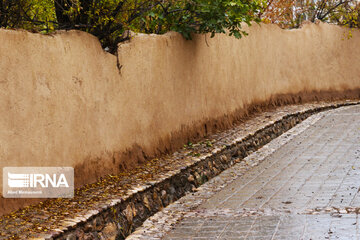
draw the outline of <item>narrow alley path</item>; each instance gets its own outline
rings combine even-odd
[[[276,151],[261,163],[217,193],[198,208],[203,210],[202,215],[195,217],[185,218],[176,228],[167,235],[165,239],[320,239],[360,239],[359,220],[357,213],[360,206],[360,106],[354,106],[330,112],[302,133]],[[235,216],[240,211],[255,212],[252,216]],[[259,209],[263,214],[255,214]],[[224,214],[215,214],[223,210]]]
[[[155,233],[154,236],[147,235],[148,239],[287,239],[360,239],[359,219],[358,215],[360,207],[360,106],[351,106],[316,114],[251,155],[230,169],[224,172],[199,188],[193,196],[187,196],[164,209],[163,217],[148,221],[147,225],[149,229],[149,223],[155,226],[160,222],[167,223],[167,214],[179,210],[186,212],[182,220],[174,226],[165,227],[164,234]],[[225,179],[234,173],[239,176],[229,184]],[[225,185],[220,191],[212,191],[208,189],[219,189],[218,185]],[[254,166],[245,171],[244,165],[250,165]]]

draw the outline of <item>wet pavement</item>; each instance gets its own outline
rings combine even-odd
[[[360,210],[360,106],[352,106],[326,112],[312,117],[253,154],[240,163],[204,185],[208,185],[199,188],[198,192],[164,209],[164,216],[172,214],[177,208],[185,212],[181,220],[169,228],[163,227],[168,233],[148,235],[149,239],[158,239],[159,235],[162,239],[360,239],[359,219],[358,214]],[[162,222],[172,222],[170,217],[158,217],[151,220],[154,226]],[[232,174],[236,176],[231,180],[222,180]],[[218,184],[225,185],[219,191],[215,190]],[[192,201],[201,204],[191,204]],[[245,168],[250,164],[251,168]]]
[[[328,214],[320,215],[289,215],[267,216],[230,217],[225,217],[217,216],[205,218],[193,218],[185,219],[164,239],[290,239],[359,239],[360,235],[359,230],[359,217],[355,214],[349,214],[335,217]]]
[[[358,211],[360,204],[360,107],[356,106],[330,112],[291,141],[281,147],[262,162],[224,188],[201,205],[196,211],[202,210],[202,214],[182,220],[172,231],[168,233],[165,239],[360,239]],[[247,209],[249,216],[235,216],[236,211]],[[257,214],[258,210],[262,212],[267,214]],[[222,214],[220,210],[228,211]]]

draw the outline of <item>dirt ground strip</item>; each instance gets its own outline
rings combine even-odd
[[[198,143],[189,143],[181,150],[172,154],[151,161],[131,171],[114,176],[110,175],[97,182],[76,190],[75,198],[71,199],[61,199],[47,200],[39,204],[22,209],[0,218],[0,239],[29,239],[33,238],[56,239],[123,239],[148,218],[186,194],[191,192],[201,185],[231,166],[237,163],[245,164],[245,169],[255,163],[243,159],[247,156],[313,114],[321,111],[346,105],[355,105],[359,102],[346,102],[319,103],[286,106],[271,111],[255,114],[252,118],[232,129],[211,136]]]

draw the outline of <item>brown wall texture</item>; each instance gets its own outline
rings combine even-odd
[[[214,128],[231,123],[253,103],[266,102],[280,95],[293,95],[310,93],[317,98],[322,94],[318,91],[337,92],[341,97],[344,90],[354,90],[359,97],[360,79],[360,31],[354,30],[352,39],[347,38],[349,29],[324,24],[309,24],[298,30],[282,30],[274,25],[255,25],[248,30],[249,36],[240,40],[222,35],[212,39],[203,35],[195,36],[194,41],[186,41],[179,34],[171,33],[162,36],[138,35],[128,43],[120,45],[117,57],[104,52],[96,38],[88,34],[75,31],[63,32],[48,36],[20,31],[0,30],[0,168],[7,166],[72,166],[76,168],[76,186],[93,181],[99,176],[124,170],[142,161],[147,157],[178,147],[188,138],[206,134],[210,127]],[[8,212],[20,204],[32,201],[0,199],[0,212]],[[121,70],[116,66],[119,62]],[[205,128],[204,123],[210,124]]]

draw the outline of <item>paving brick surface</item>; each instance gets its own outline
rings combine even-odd
[[[183,220],[165,239],[256,239],[359,239],[358,216],[354,214],[343,215],[341,218],[332,216],[328,214],[322,215],[290,215],[268,216],[230,217],[222,217],[204,218],[200,221],[191,218]]]
[[[241,164],[222,174],[199,189],[198,196],[209,197],[203,201],[198,197],[187,197],[164,210],[164,214],[172,214],[177,208],[187,212],[182,219],[165,234],[158,233],[154,235],[148,234],[149,239],[163,238],[168,239],[360,239],[359,221],[360,197],[359,189],[360,185],[360,106],[351,106],[319,114],[297,128],[304,128],[296,134],[290,131],[282,135],[279,139],[245,159],[247,164],[265,156],[262,161],[245,171]],[[212,193],[210,189],[216,189],[217,184],[227,185],[219,191]],[[230,174],[238,175],[231,180],[222,183],[221,179],[229,179]],[[158,220],[165,222],[167,218],[157,217]],[[187,204],[190,206],[187,210],[182,206]],[[201,203],[191,205],[191,201]],[[155,217],[152,221],[156,224]]]
[[[290,142],[279,149],[269,157],[262,164],[255,167],[246,174],[235,181],[200,207],[205,208],[228,208],[232,209],[245,208],[269,208],[282,210],[287,209],[293,211],[302,212],[306,209],[312,209],[318,207],[337,207],[341,208],[355,206],[360,207],[358,200],[358,189],[360,185],[360,107],[352,107],[326,116]]]
[[[360,239],[358,211],[349,214],[346,209],[355,209],[360,207],[360,107],[356,106],[330,112],[291,141],[281,147],[261,163],[239,178],[199,206],[203,211],[224,209],[236,210],[247,209],[264,212],[268,211],[274,213],[270,216],[262,215],[233,217],[229,214],[217,215],[212,211],[212,216],[202,216],[186,218],[177,225],[174,230],[169,232],[165,239]],[[340,210],[332,213],[320,212],[320,209]]]

